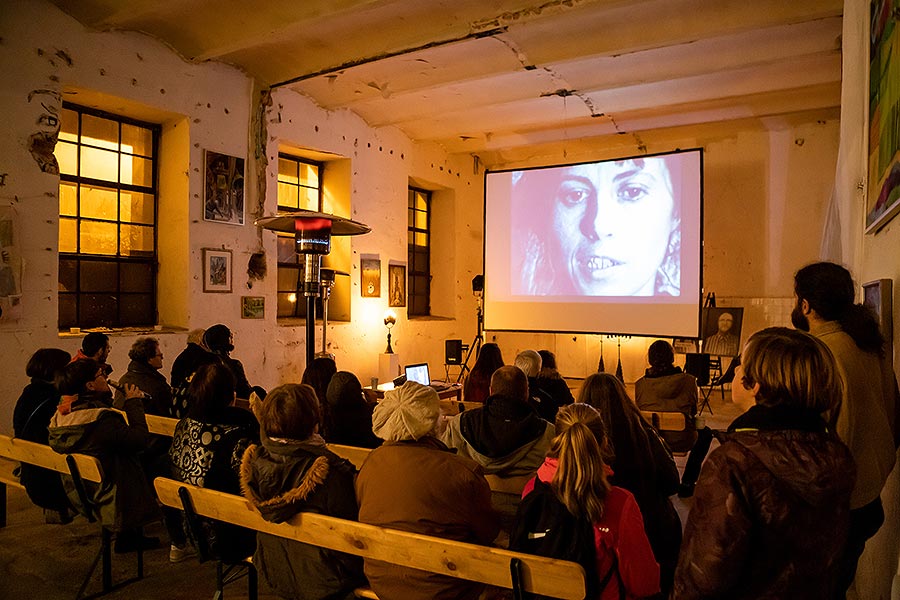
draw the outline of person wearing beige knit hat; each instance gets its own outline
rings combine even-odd
[[[493,541],[499,530],[499,517],[491,506],[491,492],[481,468],[474,461],[457,455],[435,436],[440,417],[438,394],[431,388],[412,381],[388,392],[373,412],[373,432],[385,441],[384,445],[372,451],[362,466],[356,482],[360,522],[461,541],[486,545]],[[477,598],[484,588],[482,584],[367,560],[364,569],[374,592],[381,598],[403,598],[407,600],[442,598]]]

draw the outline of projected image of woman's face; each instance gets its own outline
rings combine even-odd
[[[657,274],[669,248],[670,235],[678,226],[669,171],[664,160],[659,158],[638,159],[573,166],[565,169],[552,202],[552,230],[555,235],[553,252],[556,269],[567,273],[576,293],[599,296],[620,296],[651,295],[655,293]]]

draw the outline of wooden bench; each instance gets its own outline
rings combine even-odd
[[[146,417],[147,426],[150,433],[171,437],[174,435],[176,425],[178,424],[178,419],[173,418],[147,414]]]
[[[100,484],[103,478],[102,466],[96,457],[79,454],[59,454],[48,446],[0,434],[0,480],[3,484],[2,489],[3,517],[1,525],[6,526],[6,492],[8,487],[16,487],[24,489],[15,473],[15,468],[21,463],[33,465],[71,476],[72,480],[80,501],[86,510],[86,517],[91,522],[97,522],[92,502],[85,488],[84,482]],[[102,562],[102,595],[134,580],[130,579],[113,586],[112,579],[111,557],[112,553],[112,531],[101,525],[101,543],[100,548],[76,595],[76,599],[81,598],[97,567],[98,563]],[[137,579],[143,578],[143,553],[139,550],[137,554]]]
[[[576,563],[390,529],[313,513],[300,513],[284,523],[272,523],[265,520],[250,502],[242,497],[189,485],[165,478],[156,478],[155,485],[158,496],[163,504],[231,524],[333,550],[412,568],[514,590],[518,594],[527,592],[565,599],[582,599],[586,594],[584,569]],[[358,597],[377,598],[370,590],[358,590]]]

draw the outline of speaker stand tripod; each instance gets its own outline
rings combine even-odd
[[[471,372],[471,368],[467,365],[473,354],[477,357],[483,343],[484,320],[481,294],[476,293],[477,303],[477,332],[475,337],[469,347],[465,359],[462,364],[460,372],[455,383],[460,383],[467,372]]]

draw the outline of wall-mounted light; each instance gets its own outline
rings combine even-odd
[[[386,354],[393,354],[391,343],[391,328],[395,325],[396,321],[396,315],[393,310],[388,310],[384,316],[384,323],[388,330],[387,337],[387,347],[385,351]]]

